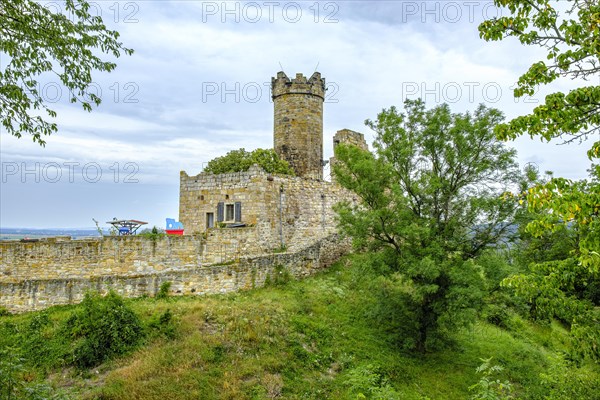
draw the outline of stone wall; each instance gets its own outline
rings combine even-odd
[[[0,241],[0,282],[18,282],[31,279],[85,278],[96,276],[131,275],[187,268],[202,264],[202,238],[198,236],[173,236],[159,237],[154,240],[138,236],[110,236],[102,238],[79,240],[67,240],[50,238],[36,242],[22,242]]]
[[[269,244],[261,240],[256,227],[244,227],[242,228],[217,228],[208,230],[204,236],[201,259],[203,264],[211,264],[237,261],[242,258],[247,257],[252,257],[267,253],[269,253],[271,248]]]
[[[363,134],[349,129],[343,129],[337,131],[333,138],[333,142],[334,150],[337,145],[341,144],[352,145],[357,147],[363,150],[368,151],[368,146],[366,142]]]
[[[30,278],[20,281],[0,280],[0,305],[12,312],[23,312],[43,309],[55,305],[74,304],[80,302],[87,291],[94,290],[103,294],[112,289],[125,297],[154,296],[163,282],[171,282],[171,295],[197,295],[223,293],[254,288],[264,285],[266,277],[275,273],[278,266],[282,266],[295,277],[306,276],[328,266],[349,249],[348,241],[343,241],[335,234],[322,239],[299,251],[241,258],[235,262],[224,265],[196,266],[166,269],[134,274],[117,274],[83,277]],[[29,245],[43,247],[44,243],[38,242]],[[37,255],[39,250],[33,250]],[[168,241],[172,245],[176,242]]]
[[[206,232],[207,228],[206,219],[206,213],[212,213],[217,226],[217,209],[218,203],[231,204],[238,202],[242,203],[241,211],[243,224],[254,226],[258,226],[261,231],[275,225],[275,221],[271,220],[272,214],[268,208],[276,204],[279,194],[279,187],[272,177],[256,166],[252,166],[248,171],[228,174],[201,174],[194,176],[188,176],[183,170],[180,175],[179,221],[183,223],[185,234],[197,234]]]
[[[180,191],[179,220],[183,223],[186,234],[196,234],[204,232],[210,237],[214,229],[206,229],[206,212],[216,215],[218,203],[232,204],[241,203],[241,222],[255,229],[246,231],[249,236],[245,246],[252,252],[261,250],[265,252],[284,247],[290,250],[302,248],[336,231],[336,221],[333,206],[342,201],[356,202],[354,195],[338,185],[325,181],[269,174],[257,166],[253,166],[246,172],[216,175],[203,173],[195,176],[188,176],[185,172],[181,172]]]
[[[334,155],[337,146],[341,144],[348,145],[352,145],[357,147],[363,150],[368,151],[368,146],[364,138],[364,135],[361,133],[347,129],[343,129],[337,131],[333,138],[333,143]],[[335,183],[336,181],[334,171],[337,161],[335,156],[330,158],[331,181]]]

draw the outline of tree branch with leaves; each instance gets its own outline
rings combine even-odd
[[[531,45],[543,48],[547,52],[546,60],[541,60],[533,64],[519,79],[514,92],[515,97],[534,94],[538,86],[549,84],[562,77],[586,80],[598,78],[600,74],[600,5],[597,1],[583,0],[574,0],[567,2],[561,2],[549,0],[494,0],[496,6],[508,8],[510,15],[485,21],[479,27],[480,36],[487,41],[503,40],[510,37],[516,37],[523,45]],[[600,85],[586,85],[571,90],[567,93],[558,92],[547,96],[545,103],[535,108],[532,114],[516,118],[506,124],[498,125],[497,132],[500,138],[513,139],[526,133],[533,137],[540,137],[548,141],[554,138],[561,138],[567,143],[582,140],[600,132]],[[587,155],[592,159],[600,157],[600,141],[596,140]],[[557,8],[562,4],[569,4],[562,16]]]
[[[0,67],[0,124],[10,134],[19,138],[26,134],[30,134],[34,142],[44,146],[46,137],[57,131],[56,123],[49,121],[48,117],[55,118],[57,114],[50,108],[40,92],[39,79],[47,74],[56,76],[69,92],[69,102],[78,103],[87,111],[92,111],[92,105],[100,105],[101,99],[93,93],[88,93],[88,88],[92,81],[92,71],[110,72],[116,67],[116,63],[102,59],[98,53],[104,54],[117,58],[123,53],[130,55],[134,52],[119,41],[119,32],[107,29],[101,17],[90,14],[90,4],[85,0],[66,0],[64,4],[64,13],[53,12],[39,3],[29,0],[13,0],[0,2],[0,56],[2,60]]]

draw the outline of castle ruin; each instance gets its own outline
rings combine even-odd
[[[255,166],[246,172],[216,175],[201,173],[192,177],[182,170],[180,178],[180,190],[179,219],[189,234],[212,233],[215,226],[238,227],[240,237],[249,236],[257,252],[269,252],[276,248],[291,250],[300,249],[337,231],[332,206],[343,200],[354,201],[353,196],[336,184],[323,180],[323,104],[325,89],[325,81],[317,71],[308,79],[298,73],[294,79],[289,79],[284,72],[278,72],[277,76],[272,78],[272,94],[274,106],[274,148],[277,154],[292,166],[297,176],[272,175]],[[334,137],[334,145],[349,143],[367,149],[363,135],[346,129],[338,132]],[[239,243],[224,243],[235,247]]]
[[[180,175],[179,221],[183,223],[185,235],[151,239],[142,237],[108,237],[96,239],[74,240],[51,238],[32,243],[0,242],[0,306],[16,312],[40,309],[58,304],[79,303],[87,290],[96,290],[102,293],[112,289],[125,296],[155,295],[162,281],[170,281],[172,294],[196,294],[219,293],[261,286],[277,265],[283,265],[295,276],[306,275],[329,265],[350,249],[347,241],[342,241],[337,234],[333,206],[340,201],[356,202],[354,195],[333,182],[323,181],[323,106],[326,82],[317,71],[308,79],[301,74],[290,80],[283,71],[272,78],[272,94],[274,106],[274,151],[291,165],[297,176],[270,174],[255,165],[247,171],[219,175],[203,173],[191,177],[183,170]],[[345,143],[368,149],[362,134],[344,128],[333,135],[334,146]]]

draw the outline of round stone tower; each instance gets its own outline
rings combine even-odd
[[[325,79],[321,77],[320,73],[316,72],[308,79],[299,73],[295,78],[290,80],[284,72],[277,72],[277,78],[273,77],[271,86],[274,105],[274,150],[280,157],[288,162],[298,176],[322,180],[323,174],[323,106],[325,91]]]

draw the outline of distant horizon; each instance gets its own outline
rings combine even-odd
[[[21,226],[17,227],[13,226],[12,227],[6,226],[0,226],[0,234],[5,230],[65,230],[92,230],[96,231],[98,229],[96,226],[80,227],[35,227]],[[140,230],[147,229],[151,229],[156,225],[148,224],[143,226]],[[110,226],[105,227],[100,227],[100,229],[105,230],[110,230]],[[158,226],[156,227],[158,228],[165,229]]]
[[[97,230],[97,228],[93,226],[89,227],[50,227],[46,228],[42,227],[4,227],[0,226],[0,232],[3,230],[30,229],[28,230]]]

